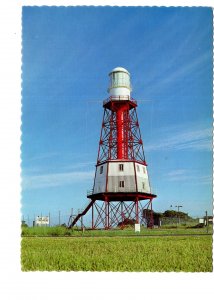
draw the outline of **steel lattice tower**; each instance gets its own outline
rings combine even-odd
[[[123,227],[126,220],[132,220],[136,223],[144,224],[149,227],[153,227],[152,201],[156,196],[151,191],[146,162],[143,147],[143,143],[137,116],[137,102],[130,95],[131,91],[130,76],[129,72],[125,68],[117,67],[109,74],[110,78],[110,82],[108,90],[109,94],[109,98],[103,102],[104,111],[99,146],[93,189],[86,196],[91,200],[87,207],[70,222],[70,228],[85,214],[91,209],[91,214],[92,220],[91,225],[92,229],[102,227],[109,229],[119,225]]]

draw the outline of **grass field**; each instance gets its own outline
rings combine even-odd
[[[176,236],[165,237],[160,237],[80,237],[71,238],[67,237],[22,237],[22,247],[21,262],[23,271],[34,271],[38,270],[43,271],[122,271],[149,271],[154,272],[171,271],[180,272],[178,271],[191,272],[212,272],[212,236],[190,236],[186,237]]]
[[[51,237],[58,236],[85,236],[89,237],[98,236],[117,236],[115,235],[124,236],[130,235],[133,236],[145,235],[149,235],[180,234],[206,234],[207,232],[206,228],[190,228],[182,226],[176,228],[172,228],[164,227],[153,229],[152,230],[144,227],[142,227],[140,233],[135,233],[133,228],[128,228],[123,230],[119,229],[107,230],[86,230],[83,232],[80,230],[73,229],[75,230],[65,228],[65,227],[56,226],[54,227],[22,227],[22,236],[53,236]],[[209,233],[212,233],[212,228],[210,225]]]

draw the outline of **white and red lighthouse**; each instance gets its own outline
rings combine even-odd
[[[87,207],[71,222],[71,227],[85,214],[91,209],[92,213],[92,228],[103,227],[107,229],[120,225],[121,226],[126,222],[131,220],[137,223],[143,223],[149,227],[153,227],[152,200],[157,196],[151,193],[151,189],[140,130],[136,111],[137,103],[131,96],[131,88],[130,75],[128,71],[121,67],[117,67],[110,72],[109,76],[110,78],[108,90],[109,96],[103,103],[104,112],[101,131],[94,183],[92,191],[88,193],[87,197],[91,200]]]

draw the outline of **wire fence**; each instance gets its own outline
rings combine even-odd
[[[57,211],[43,212],[32,214],[22,215],[22,225],[27,225],[28,227],[39,226],[51,226],[49,227],[58,226],[66,226],[69,224],[69,220],[72,215],[72,219],[73,218],[83,210],[80,209],[72,209],[69,211],[63,211],[59,210]],[[162,226],[191,226],[196,225],[204,222],[202,221],[204,217],[203,216],[200,218],[192,218],[166,217],[154,218],[154,225],[161,227]],[[82,220],[80,221],[83,221],[84,226],[90,227],[91,225],[91,213],[84,215]],[[211,219],[209,219],[209,224],[211,221]]]
[[[171,217],[164,217],[160,218],[160,224],[161,226],[168,225],[176,226],[181,225],[185,226],[187,225],[192,226],[190,225],[198,224],[200,222],[200,218],[193,218],[195,219],[191,218]]]

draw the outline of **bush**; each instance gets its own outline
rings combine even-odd
[[[190,226],[186,228],[203,228],[204,226],[204,224],[203,223],[199,223],[199,224],[194,225],[196,226]]]
[[[126,226],[130,226],[131,225],[132,226],[137,222],[133,219],[131,219],[125,218],[123,221],[118,223],[118,227],[119,227],[123,226],[121,227]]]

